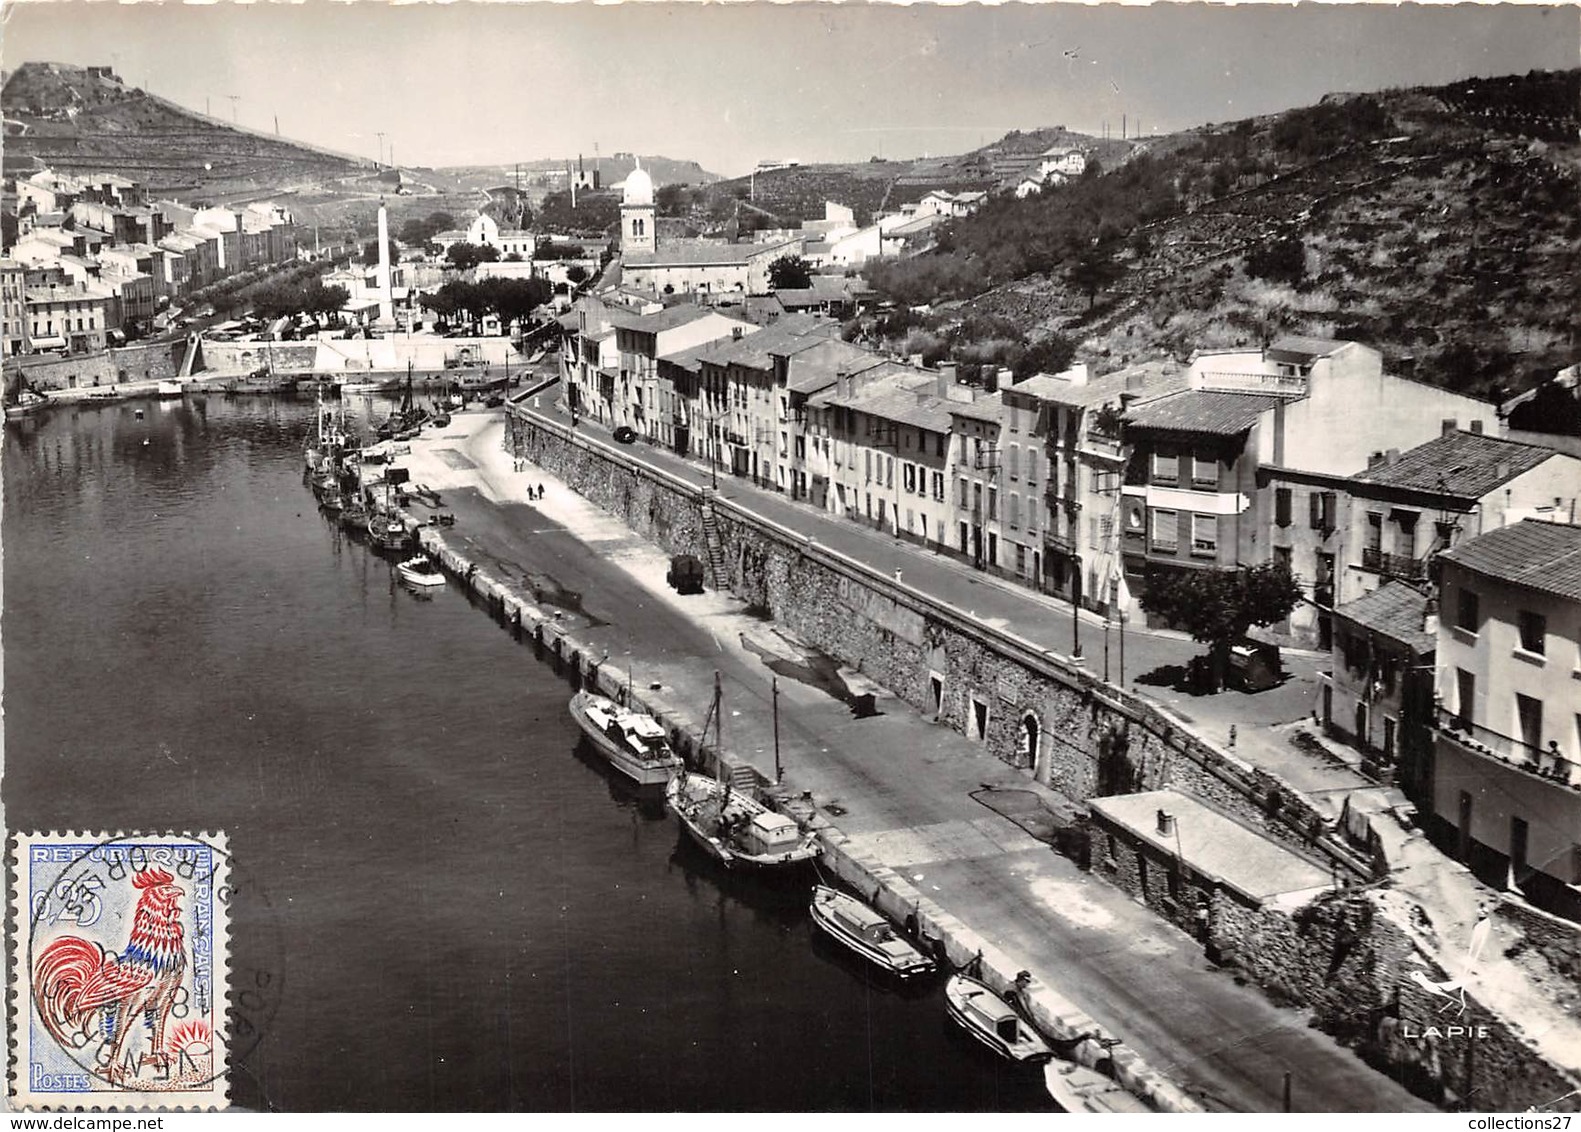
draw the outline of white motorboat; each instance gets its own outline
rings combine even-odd
[[[877,910],[854,897],[823,885],[816,885],[809,909],[812,921],[828,935],[887,972],[904,979],[933,972],[934,963],[909,942],[897,935],[889,921]]]
[[[682,772],[671,778],[666,790],[666,805],[700,847],[727,867],[741,866],[759,869],[783,869],[813,861],[820,853],[816,832],[804,832],[793,819],[773,811],[730,785],[696,773]]]
[[[446,580],[443,574],[426,554],[420,554],[397,565],[397,572],[403,581],[416,586],[425,587],[443,586]]]
[[[649,715],[624,708],[605,697],[582,690],[571,698],[570,711],[595,748],[614,768],[639,786],[662,786],[683,767],[682,760],[670,749],[663,727]]]
[[[1016,1011],[1011,1005],[980,980],[957,973],[948,980],[945,990],[948,1015],[980,1042],[1001,1056],[1019,1063],[1037,1064],[1055,1057],[1053,1049]]]
[[[183,397],[183,388],[181,382],[174,380],[160,380],[156,386],[157,396],[161,399],[171,399]]]
[[[1046,1087],[1052,1098],[1068,1113],[1144,1113],[1153,1111],[1141,1099],[1124,1088],[1115,1080],[1093,1069],[1057,1057],[1045,1064],[1043,1070]]]

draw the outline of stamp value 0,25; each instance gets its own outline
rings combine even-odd
[[[10,1001],[16,1048],[10,1085],[13,1104],[36,1108],[222,1108],[227,1104],[226,998],[229,861],[223,836],[24,834],[14,840],[15,943]]]

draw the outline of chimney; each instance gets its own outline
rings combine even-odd
[[[743,328],[739,326],[732,327],[732,340],[739,341],[743,335]]]
[[[1448,435],[1456,431],[1458,426],[1458,418],[1450,417],[1452,418],[1443,418],[1441,422],[1441,435]]]
[[[913,368],[922,368],[923,362],[923,353],[913,353],[910,357],[910,363]]]
[[[837,397],[842,400],[849,398],[851,382],[849,372],[843,368],[837,371]]]
[[[1390,448],[1385,454],[1385,464],[1392,466],[1398,462],[1400,455],[1400,450],[1397,448]]]
[[[1478,435],[1482,435],[1484,431],[1484,422],[1479,419],[1470,422],[1469,429],[1471,433]]]
[[[1438,605],[1435,598],[1429,597],[1425,605],[1422,629],[1424,633],[1436,634],[1439,628]]]
[[[1174,834],[1175,828],[1175,817],[1166,810],[1159,809],[1156,816],[1157,820],[1157,832],[1162,836],[1168,837]]]
[[[1367,463],[1367,469],[1372,469],[1383,463],[1384,457],[1382,451],[1375,451],[1369,455]]]
[[[1009,388],[1014,382],[1013,371],[1007,367],[1000,367],[998,374],[998,389],[1004,389]]]
[[[1506,460],[1500,460],[1496,466],[1496,475],[1499,482],[1507,481],[1511,475],[1511,464]]]
[[[956,364],[952,362],[942,363],[938,371],[936,382],[936,394],[940,400],[948,400],[949,390],[955,383]]]

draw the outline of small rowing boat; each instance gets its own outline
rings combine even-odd
[[[1068,1113],[1090,1113],[1153,1112],[1140,1098],[1123,1088],[1117,1081],[1095,1070],[1057,1057],[1044,1065],[1043,1071],[1046,1087],[1052,1098]]]
[[[897,934],[886,918],[874,908],[852,896],[823,885],[816,885],[809,910],[813,923],[834,939],[887,972],[903,979],[933,972],[934,964],[915,947]]]
[[[1054,1050],[1016,1011],[1011,1005],[980,980],[957,973],[948,980],[945,990],[947,1011],[950,1017],[981,1043],[1001,1056],[1018,1063],[1037,1064],[1053,1058]]]

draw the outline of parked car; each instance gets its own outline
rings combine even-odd
[[[616,442],[624,444],[632,444],[637,438],[637,434],[635,430],[629,426],[618,426],[613,433],[613,438]]]
[[[1248,639],[1244,639],[1231,647],[1227,684],[1246,692],[1255,692],[1274,687],[1281,682],[1282,674],[1280,651],[1278,646]]]

